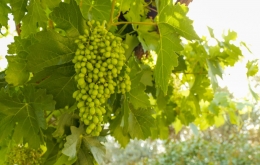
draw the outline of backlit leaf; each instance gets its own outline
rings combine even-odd
[[[22,38],[28,37],[31,34],[37,32],[37,29],[40,27],[46,28],[47,22],[48,20],[45,12],[41,4],[40,0],[31,0],[27,8],[28,12],[22,19],[23,25],[22,23],[21,30],[22,31],[21,34]]]
[[[68,37],[72,37],[73,38],[78,37],[78,35],[83,34],[84,29],[84,25],[83,18],[80,12],[79,8],[74,0],[70,3],[68,4],[63,2],[59,4],[59,7],[55,8],[51,14],[50,13],[50,18],[57,24],[56,27],[60,28],[66,31]]]

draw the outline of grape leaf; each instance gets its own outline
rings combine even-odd
[[[62,1],[60,0],[43,0],[43,4],[44,3],[51,9],[52,9],[59,6],[59,3]]]
[[[235,66],[233,65],[238,61],[240,56],[242,56],[242,52],[241,52],[240,48],[232,44],[227,43],[229,44],[225,45],[224,50],[223,54],[224,53],[228,56],[225,59],[225,63],[231,66]]]
[[[247,71],[247,77],[252,76],[254,76],[258,71],[258,60],[254,60],[252,61],[248,61],[246,65]]]
[[[0,73],[0,90],[3,86],[4,88],[7,84],[7,82],[5,80],[5,72],[3,71],[1,72]]]
[[[145,4],[143,0],[130,0],[126,1],[122,1],[121,8],[122,13],[123,13],[126,20],[130,22],[140,22],[142,16],[143,17],[145,15],[144,6]]]
[[[10,54],[19,54],[21,52],[26,52],[28,55],[29,49],[29,48],[32,44],[33,42],[34,44],[34,38],[30,37],[25,39],[21,39],[21,37],[20,36],[16,36],[14,37],[14,41],[15,42],[11,43],[10,48],[12,49],[7,51],[10,51]]]
[[[111,121],[109,128],[111,131],[111,135],[113,135],[113,136],[119,143],[122,147],[124,147],[129,143],[130,139],[129,135],[124,132],[127,131],[128,133],[128,127],[124,129],[121,127],[122,119],[122,115],[120,116],[118,115],[115,120],[114,119],[112,123]],[[130,116],[128,115],[130,114],[126,115],[126,116]],[[128,124],[128,121],[127,122]]]
[[[234,41],[235,41],[237,37],[237,33],[233,31],[228,30],[228,33],[225,35],[224,33],[222,36],[226,43],[228,43],[233,40]]]
[[[150,128],[154,127],[154,119],[151,115],[154,113],[151,110],[147,109],[135,109],[132,107],[130,107],[129,122],[129,134],[130,134],[132,138],[145,139],[151,136],[151,132]]]
[[[144,51],[151,50],[156,50],[156,49],[158,45],[159,35],[156,26],[152,25],[136,25],[132,27],[134,27],[134,30],[136,30],[138,34],[138,38],[141,43],[144,50]],[[147,19],[143,22],[152,23],[152,20],[148,19]]]
[[[29,78],[29,73],[26,68],[27,64],[27,59],[26,61],[27,54],[24,52],[22,52],[15,56],[6,56],[8,62],[8,66],[5,72],[6,73],[6,77],[5,78],[7,83],[9,84],[13,84],[14,86],[21,85],[27,82]]]
[[[71,126],[71,135],[67,136],[66,139],[66,144],[65,142],[64,147],[62,151],[63,154],[69,157],[69,160],[76,158],[78,148],[79,148],[81,141],[80,143],[81,139],[81,135],[84,131],[83,127],[82,126],[78,128],[74,126]]]
[[[172,1],[165,0],[161,1],[157,0],[156,2],[158,13],[158,19],[157,19],[160,36],[159,45],[156,51],[158,57],[155,69],[155,80],[159,87],[166,93],[170,74],[171,74],[173,67],[176,67],[178,64],[177,56],[174,51],[179,51],[183,49],[182,45],[180,43],[179,35],[187,39],[199,39],[192,26],[192,22],[186,15],[189,9],[183,5],[178,4],[173,6]],[[166,14],[174,12],[173,15]]]
[[[83,136],[82,139],[82,144],[81,148],[88,148],[91,152],[97,163],[98,164],[106,164],[105,161],[105,148],[100,142],[97,138],[87,136]]]
[[[72,126],[71,127],[71,135],[67,136],[66,140],[67,140],[62,151],[62,152],[68,159],[66,160],[73,160],[78,157],[77,163],[81,164],[79,163],[84,161],[82,160],[88,160],[88,161],[92,160],[92,159],[89,154],[91,152],[98,164],[104,164],[105,156],[105,149],[98,139],[94,137],[90,137],[85,134],[84,126],[80,126],[79,128]],[[87,163],[91,164],[93,163],[89,162]],[[86,163],[85,161],[84,164]]]
[[[172,2],[173,1],[165,0],[162,1],[156,0],[156,3],[159,17],[158,21],[159,25],[161,23],[166,23],[173,28],[175,32],[179,34],[181,36],[189,40],[198,39],[200,39],[194,30],[192,25],[193,21],[189,19],[186,15],[188,12],[188,7],[185,6],[178,3],[177,5],[173,5]],[[174,13],[172,14],[167,14],[169,13]]]
[[[150,106],[150,102],[148,96],[144,91],[145,89],[145,85],[140,82],[143,75],[143,73],[139,66],[138,66],[137,62],[134,61],[134,58],[132,58],[129,63],[129,67],[131,68],[131,73],[129,74],[131,81],[131,89],[129,93],[129,97],[130,101],[136,109],[137,108],[145,108],[149,106]]]
[[[68,62],[71,61],[74,56],[74,53],[76,49],[76,45],[73,40],[70,40],[69,38],[62,36],[59,34],[53,31],[43,31],[36,34],[35,39],[38,41],[29,48],[30,50],[29,54],[27,58],[28,62],[28,70],[35,73],[40,71],[47,67],[54,65],[60,65]]]
[[[211,101],[211,96],[210,98],[207,94],[206,96],[207,92],[207,89],[210,85],[210,81],[206,75],[200,74],[201,75],[197,75],[196,74],[195,79],[190,90],[190,95],[198,97],[199,101],[200,100],[202,99]]]
[[[178,57],[176,53],[175,52],[176,50],[180,50],[183,48],[180,44],[180,39],[176,37],[176,34],[170,26],[166,24],[159,24],[160,38],[159,45],[157,48],[156,52],[158,56],[156,64],[154,73],[155,79],[156,84],[162,89],[164,93],[167,93],[169,77],[174,67],[178,66]],[[179,49],[174,49],[176,48],[176,43],[178,48]]]
[[[5,132],[7,130],[13,130],[14,128],[14,133],[12,137],[18,144],[22,138],[28,141],[28,145],[33,147],[38,148],[41,142],[42,144],[41,138],[39,134],[40,129],[46,129],[47,125],[46,124],[44,113],[45,110],[54,110],[55,102],[53,100],[51,95],[47,95],[45,90],[41,89],[36,90],[33,86],[26,86],[19,88],[19,90],[11,96],[6,92],[5,92],[3,88],[0,92],[0,105],[1,113],[5,114],[4,118],[0,119],[1,126],[0,127],[1,132]],[[10,134],[0,135],[0,139],[10,135]]]
[[[53,96],[56,101],[56,108],[63,108],[68,105],[69,106],[73,105],[75,101],[72,97],[73,92],[77,90],[76,84],[74,78],[75,71],[74,69],[74,65],[72,64],[67,64],[57,67],[51,67],[47,68],[41,72],[39,72],[34,76],[37,76],[31,80],[35,82],[36,82],[39,87],[44,88],[46,89],[48,93],[53,95]]]
[[[140,80],[140,82],[144,84],[146,86],[153,86],[153,79],[152,75],[153,75],[152,71],[149,69],[150,70],[147,69],[143,71],[143,74]]]
[[[58,122],[58,124],[57,124],[55,132],[53,132],[53,137],[62,137],[65,131],[65,127],[68,127],[74,124],[72,124],[73,122],[73,114],[69,113],[64,113],[59,117]]]
[[[185,62],[184,55],[178,55],[178,65],[176,68],[175,66],[173,72],[181,72],[187,70],[187,64]]]
[[[23,18],[22,21],[23,23],[21,29],[21,37],[23,38],[27,37],[31,34],[37,32],[37,29],[40,27],[46,28],[47,23],[48,19],[44,10],[42,7],[40,0],[31,0],[27,8],[28,12],[27,13]]]
[[[14,20],[16,24],[19,24],[22,19],[27,11],[26,7],[28,2],[28,0],[10,0],[10,4],[12,11],[13,17],[14,15]]]
[[[209,32],[211,37],[214,38],[215,38],[214,34],[213,30],[214,31],[211,27],[207,26],[207,28]]]
[[[79,8],[75,2],[76,1],[71,1],[71,3],[70,4],[64,3],[63,2],[59,4],[59,7],[55,8],[51,14],[50,13],[50,18],[57,24],[56,27],[60,28],[66,31],[68,37],[72,37],[73,38],[78,37],[78,35],[83,34],[84,29],[84,25],[83,18],[80,12]]]
[[[129,48],[126,50],[125,55],[127,59],[131,57],[129,56],[131,56],[134,49],[139,43],[139,42],[136,36],[134,35],[126,34],[125,44],[127,44]]]
[[[76,0],[77,3],[80,7],[81,12],[84,18],[88,20],[94,20],[102,22],[104,20],[109,21],[111,8],[111,1],[109,0],[94,0],[96,1],[88,0]]]
[[[259,100],[259,96],[252,88],[250,84],[251,83],[248,84],[249,90],[251,94],[255,100],[256,101],[257,101]]]
[[[8,27],[8,13],[12,12],[11,11],[11,10],[7,4],[6,2],[0,1],[0,12],[1,10],[0,15],[0,25],[5,26],[7,29]]]
[[[217,62],[219,61],[213,60],[209,60],[211,59],[207,60],[208,68],[208,73],[210,77],[211,81],[211,82],[213,89],[216,89],[218,85],[217,76],[216,78],[217,74],[221,79],[222,77],[222,69],[219,63]]]
[[[92,155],[91,154],[87,148],[80,148],[78,152],[77,162],[76,160],[75,165],[94,165],[93,161],[94,162],[95,162]]]
[[[69,159],[69,157],[65,155],[62,154],[57,160],[54,165],[71,165],[78,159],[74,158],[76,159]]]

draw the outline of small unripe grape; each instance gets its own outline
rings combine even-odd
[[[94,123],[91,123],[89,126],[89,128],[93,130],[96,126]]]
[[[78,47],[80,49],[84,49],[86,47],[82,44],[79,44]]]
[[[89,111],[90,114],[93,115],[97,112],[96,111],[94,107],[91,107]]]
[[[89,134],[93,131],[92,130],[89,126],[86,130],[86,133]]]
[[[84,122],[85,125],[89,125],[90,123],[91,122],[87,119],[85,119]]]
[[[78,79],[78,83],[81,87],[81,85],[85,84],[85,82],[84,78],[80,78]]]
[[[85,102],[83,101],[79,102],[78,101],[77,107],[80,108],[84,106],[85,104]]]
[[[99,121],[98,117],[94,116],[93,119],[93,123],[97,124]]]

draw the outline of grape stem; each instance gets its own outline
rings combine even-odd
[[[106,28],[110,29],[110,27],[113,23],[114,7],[115,9],[116,0],[113,0],[112,3],[112,5],[110,15],[110,19],[108,25],[108,27]]]

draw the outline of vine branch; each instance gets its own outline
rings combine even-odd
[[[113,19],[114,11],[116,0],[113,0],[112,3],[111,12],[110,13],[110,17],[108,25],[108,30],[110,27],[113,23]]]

